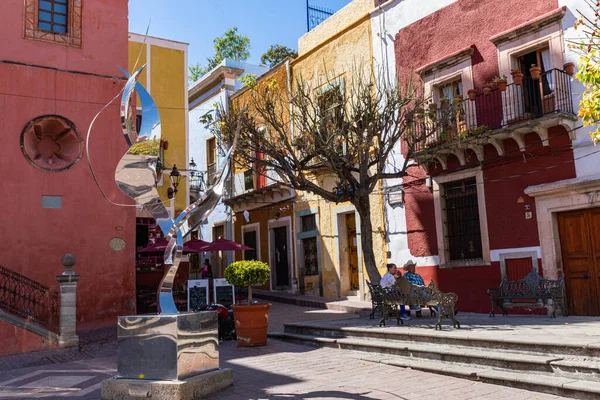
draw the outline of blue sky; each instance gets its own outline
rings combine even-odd
[[[252,47],[249,62],[259,63],[261,54],[265,52],[271,44],[282,44],[297,50],[297,39],[306,32],[306,0],[133,0],[129,0],[129,31],[144,34],[150,19],[149,35],[189,43],[189,64],[199,62],[204,65],[207,57],[213,55],[213,38],[221,35],[228,29],[234,26],[238,26],[238,32],[250,37]],[[337,11],[351,0],[311,0],[309,4],[324,7]]]

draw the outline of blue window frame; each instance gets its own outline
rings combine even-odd
[[[54,33],[63,34],[67,33],[68,21],[68,0],[39,0],[38,23],[38,29]]]

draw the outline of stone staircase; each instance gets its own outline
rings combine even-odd
[[[336,326],[325,323],[303,323],[299,324],[286,324],[283,332],[269,334],[271,337],[302,344],[358,351],[357,356],[364,361],[448,375],[580,399],[600,399],[600,335],[597,343],[551,338],[547,340],[525,336],[521,338],[478,335],[465,330],[439,333],[429,329],[407,328],[381,328],[374,326]]]

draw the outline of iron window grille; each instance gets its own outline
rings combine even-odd
[[[254,176],[253,171],[250,169],[244,172],[244,186],[245,190],[250,190],[254,189]]]
[[[65,34],[67,33],[68,19],[68,0],[39,0],[38,23],[38,29],[54,33]]]
[[[450,182],[443,185],[443,196],[446,216],[445,227],[447,250],[450,261],[476,260],[482,260],[482,247],[476,177]]]
[[[318,267],[317,239],[315,236],[311,238],[303,239],[302,242],[303,242],[304,268],[304,276],[314,276],[319,274]]]
[[[301,226],[302,232],[309,232],[317,229],[316,222],[316,214],[310,214],[301,217]]]

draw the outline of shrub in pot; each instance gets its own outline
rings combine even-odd
[[[498,77],[500,76],[496,77],[494,81],[499,90],[503,92],[506,91],[507,87],[507,80],[506,76]]]
[[[477,91],[473,89],[469,89],[468,92],[469,99],[472,101],[475,101],[477,96]]]
[[[572,76],[574,74],[575,70],[575,65],[573,62],[569,62],[564,64],[563,68],[565,72],[566,73],[570,76]]]
[[[533,80],[537,80],[540,78],[541,74],[541,68],[537,66],[534,64],[533,63],[530,69],[530,73]]]
[[[514,68],[513,70],[512,68],[511,74],[513,78],[513,82],[517,85],[522,85],[523,75],[518,68]]]
[[[483,94],[486,95],[486,96],[491,94],[493,83],[491,82],[484,82],[482,86],[483,88]]]
[[[239,304],[231,306],[234,313],[237,341],[238,346],[245,347],[264,346],[267,341],[268,317],[268,311],[271,306],[269,303],[258,303],[252,304],[252,286],[265,284],[269,280],[270,270],[269,266],[264,262],[253,260],[245,260],[232,263],[225,270],[224,275],[228,282],[233,285],[248,288],[248,305]]]

